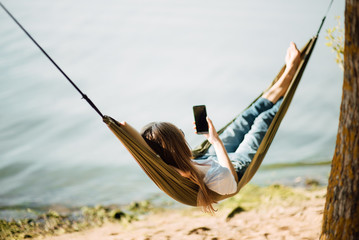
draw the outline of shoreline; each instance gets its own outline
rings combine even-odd
[[[106,207],[82,208],[83,216],[74,221],[69,217],[61,216],[54,212],[46,213],[48,222],[44,225],[29,231],[29,226],[34,226],[37,222],[27,220],[25,225],[20,228],[11,230],[13,235],[3,239],[25,239],[63,240],[68,239],[80,240],[101,239],[105,240],[126,239],[141,239],[145,240],[156,239],[236,239],[240,238],[247,239],[318,239],[321,229],[322,215],[325,201],[326,187],[295,188],[281,185],[273,185],[266,187],[260,187],[253,185],[247,185],[239,194],[216,205],[217,212],[212,216],[203,212],[198,208],[187,207],[175,208],[165,208],[154,206],[148,201],[134,203],[124,208],[119,209],[113,206]],[[5,226],[1,226],[2,230],[8,230]],[[47,218],[42,218],[43,222]]]

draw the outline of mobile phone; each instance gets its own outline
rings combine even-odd
[[[198,134],[203,134],[208,133],[208,123],[206,117],[207,117],[206,106],[204,105],[195,105],[197,106],[193,106],[193,110],[195,122],[196,128]]]

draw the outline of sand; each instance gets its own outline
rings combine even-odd
[[[193,240],[197,239],[206,240],[234,239],[277,240],[288,240],[293,239],[298,240],[302,240],[318,239],[320,234],[323,210],[325,201],[325,189],[313,191],[302,190],[305,197],[295,201],[286,199],[281,200],[268,198],[258,207],[238,213],[231,218],[226,218],[233,208],[220,208],[214,216],[203,213],[200,209],[195,208],[173,209],[168,209],[142,216],[139,220],[127,224],[115,223],[108,223],[100,227],[80,232],[46,237],[40,239],[51,240],[121,240],[119,239],[154,240],[184,239]]]

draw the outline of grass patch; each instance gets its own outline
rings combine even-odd
[[[261,187],[254,185],[248,184],[236,195],[224,201],[219,204],[219,209],[235,209],[239,207],[247,211],[252,209],[266,207],[277,204],[282,204],[287,206],[299,202],[303,201],[308,199],[306,192],[311,190],[306,190],[279,185],[278,184],[265,187]]]
[[[261,170],[270,170],[274,169],[291,168],[303,167],[318,166],[330,166],[331,164],[331,160],[327,160],[329,161],[314,162],[314,163],[309,162],[305,162],[287,163],[279,163],[275,164],[263,165],[261,166]]]

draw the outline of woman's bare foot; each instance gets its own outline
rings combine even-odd
[[[300,62],[300,52],[297,48],[294,42],[290,42],[290,45],[287,51],[285,58],[286,66],[285,70],[281,76],[278,80],[268,91],[264,93],[262,97],[267,99],[274,103],[276,103],[280,97],[284,96],[292,80]]]
[[[300,52],[297,48],[294,42],[290,42],[290,46],[288,47],[287,52],[285,57],[286,69],[286,71],[288,67],[293,67],[297,68],[298,65],[300,61]]]

